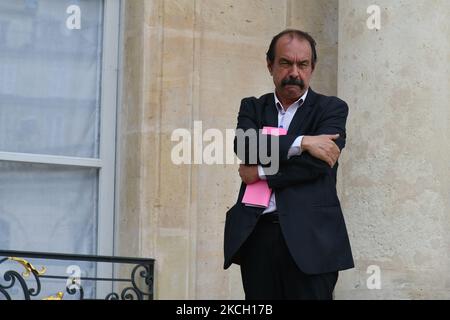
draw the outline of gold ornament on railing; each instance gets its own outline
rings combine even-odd
[[[63,292],[57,292],[55,296],[51,296],[41,299],[44,300],[62,300],[63,296]]]
[[[26,277],[30,276],[31,272],[35,272],[38,276],[45,274],[46,270],[45,266],[44,268],[43,266],[40,271],[35,268],[31,263],[24,259],[20,258],[12,257],[7,258],[12,261],[14,261],[20,264],[24,267],[26,271],[22,273],[23,278],[24,277]]]

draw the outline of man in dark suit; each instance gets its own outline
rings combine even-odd
[[[242,100],[238,117],[237,131],[247,132],[268,127],[285,128],[288,134],[278,137],[260,135],[253,145],[249,139],[235,138],[235,151],[244,164],[240,164],[239,172],[242,182],[237,202],[227,213],[224,238],[225,270],[233,263],[240,264],[242,278],[246,299],[331,299],[338,276],[338,271],[354,267],[350,244],[336,189],[337,162],[341,150],[345,147],[346,132],[345,128],[348,111],[347,103],[335,97],[329,97],[314,92],[309,86],[317,60],[315,41],[309,34],[299,30],[285,30],[273,38],[267,53],[267,65],[275,85],[275,93],[266,94],[259,98],[246,98]],[[269,204],[266,208],[254,207],[241,203],[246,186],[261,180],[266,180],[272,191]],[[266,139],[267,153],[280,163],[277,173],[266,174],[267,165],[259,157],[262,139]],[[272,139],[277,139],[279,148],[270,149]],[[257,155],[255,163],[250,163],[250,154]],[[241,155],[239,149],[245,150]]]

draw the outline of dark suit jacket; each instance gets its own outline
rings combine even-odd
[[[300,155],[287,159],[288,150],[296,138],[301,135],[341,134],[336,143],[342,151],[345,145],[346,132],[345,128],[348,111],[348,105],[338,98],[317,94],[310,88],[305,102],[297,111],[290,125],[287,135],[279,137],[279,153],[280,165],[278,173],[267,177],[268,185],[275,193],[281,228],[289,250],[300,270],[308,274],[317,274],[347,269],[354,267],[350,244],[336,189],[337,164],[332,168],[327,164],[305,152]],[[236,204],[227,212],[224,237],[225,270],[233,263],[239,264],[239,249],[253,230],[261,213],[265,209],[245,206],[241,202],[246,186],[242,183]],[[273,92],[258,98],[246,98],[242,100],[238,117],[237,129],[260,129],[264,126],[278,127],[278,113],[275,105]],[[244,163],[248,163],[249,144],[245,144],[246,157],[241,156]],[[237,151],[235,138],[235,152]],[[268,141],[272,138],[267,136]],[[260,141],[258,138],[258,149]]]

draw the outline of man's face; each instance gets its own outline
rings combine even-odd
[[[312,65],[312,50],[308,41],[304,39],[293,38],[289,35],[285,35],[277,41],[275,53],[275,58],[272,64],[267,60],[269,70],[273,78],[277,95],[280,100],[285,106],[293,103],[299,99],[306,91],[309,88],[310,82],[314,69]]]

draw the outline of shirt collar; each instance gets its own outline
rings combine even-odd
[[[286,111],[292,108],[295,109],[296,109],[302,105],[306,99],[307,93],[308,95],[309,87],[302,96],[295,102],[290,106],[289,107]],[[278,98],[276,94],[276,92],[274,92],[274,96],[275,102],[276,107],[279,112],[284,112],[284,110],[281,103]]]

